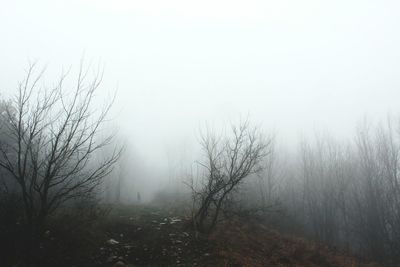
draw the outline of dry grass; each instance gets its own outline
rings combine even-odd
[[[360,259],[348,255],[342,252],[335,252],[327,247],[313,243],[297,238],[285,236],[260,224],[241,221],[237,221],[223,224],[210,238],[214,241],[218,243],[218,253],[223,259],[221,266],[294,266],[298,267],[303,266],[311,267],[324,266],[329,267],[333,266],[344,267],[375,267],[380,266],[374,263],[367,263]]]

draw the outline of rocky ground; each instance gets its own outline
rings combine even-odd
[[[141,207],[140,210],[118,209],[115,213],[120,215],[107,225],[107,240],[99,247],[94,259],[96,265],[101,266],[110,266],[114,264],[118,266],[128,265],[133,266],[195,266],[199,265],[204,266],[212,266],[215,261],[213,254],[214,248],[213,244],[203,237],[195,238],[194,234],[186,224],[186,219],[162,210],[148,207],[146,208]]]
[[[209,236],[196,236],[189,226],[187,218],[179,216],[169,211],[152,207],[137,207],[133,209],[127,207],[114,210],[110,220],[106,227],[107,236],[92,257],[93,264],[97,266],[328,266],[378,266],[373,264],[366,264],[361,260],[323,246],[310,243],[303,240],[284,236],[260,224],[239,221],[226,223]]]
[[[71,230],[65,231],[50,230],[45,241],[38,250],[42,252],[40,263],[33,266],[107,266],[111,267],[136,266],[327,266],[378,266],[341,252],[297,238],[285,236],[260,223],[238,220],[227,222],[219,226],[214,233],[208,236],[196,235],[190,226],[187,218],[169,209],[145,205],[140,206],[122,206],[114,207],[108,215],[86,230],[79,232]],[[14,264],[10,266],[24,266],[20,264]]]

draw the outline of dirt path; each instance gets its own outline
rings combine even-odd
[[[113,212],[112,220],[108,225],[106,229],[107,233],[107,239],[101,247],[99,247],[98,252],[94,259],[96,263],[102,266],[111,266],[116,263],[137,266],[192,266],[212,264],[216,257],[211,257],[214,250],[212,245],[207,240],[194,238],[194,233],[185,227],[185,218],[173,216],[169,213],[157,208],[142,207],[138,210],[120,209]]]

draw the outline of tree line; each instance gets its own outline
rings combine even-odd
[[[223,220],[228,220],[236,216],[277,222],[282,230],[297,234],[388,263],[400,262],[400,120],[389,118],[379,123],[363,123],[357,128],[353,137],[344,141],[339,141],[328,135],[320,135],[308,140],[304,139],[290,153],[279,149],[275,136],[264,132],[247,119],[231,125],[227,130],[219,133],[208,128],[201,131],[199,143],[202,153],[194,164],[196,170],[183,175],[190,197],[184,201],[191,207],[192,225],[197,232],[208,234]],[[19,84],[14,98],[0,101],[0,235],[13,239],[9,229],[23,230],[28,239],[27,249],[35,247],[45,232],[48,218],[56,214],[63,207],[97,198],[121,200],[121,188],[131,162],[124,160],[119,162],[119,169],[113,184],[109,178],[122,155],[122,147],[115,145],[115,134],[104,129],[113,100],[100,109],[94,106],[94,100],[102,79],[102,71],[98,70],[91,76],[82,63],[72,85],[65,85],[70,73],[63,73],[53,86],[43,86],[43,71],[39,71],[35,63],[29,66],[24,80]],[[114,197],[110,196],[112,186]],[[107,192],[99,192],[105,187]]]

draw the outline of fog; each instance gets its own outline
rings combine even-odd
[[[56,78],[62,68],[68,69],[77,65],[83,56],[86,61],[104,64],[105,74],[101,90],[106,98],[114,89],[118,90],[113,112],[115,123],[141,159],[148,165],[164,171],[168,168],[167,156],[183,149],[191,150],[200,126],[205,123],[224,124],[241,116],[249,116],[269,131],[277,132],[285,144],[295,144],[301,136],[311,135],[317,130],[327,130],[340,137],[345,137],[354,131],[356,123],[365,116],[375,119],[385,117],[388,113],[397,114],[399,110],[398,100],[400,95],[398,72],[400,68],[400,37],[397,33],[400,23],[398,12],[400,4],[395,1],[336,1],[329,3],[317,1],[202,1],[198,3],[185,1],[130,1],[126,0],[108,1],[81,0],[77,1],[7,1],[0,10],[0,70],[4,78],[0,82],[3,94],[7,96],[13,93],[28,61],[37,61],[47,68],[46,79],[50,81]]]
[[[62,72],[69,73],[64,85],[72,96],[81,61],[91,76],[96,76],[96,70],[104,70],[103,79],[92,104],[96,112],[115,97],[105,128],[98,132],[101,137],[116,132],[114,145],[125,147],[114,171],[105,178],[102,197],[111,202],[116,199],[125,203],[151,202],[163,192],[173,192],[178,199],[180,193],[186,192],[186,205],[192,190],[193,207],[205,205],[203,200],[195,204],[195,188],[187,183],[199,173],[204,150],[214,156],[210,143],[224,155],[231,156],[229,149],[213,142],[207,131],[222,134],[225,144],[243,143],[260,149],[256,154],[250,148],[250,158],[267,166],[263,172],[253,171],[254,163],[245,175],[265,178],[243,183],[243,191],[222,193],[241,203],[252,207],[279,199],[290,217],[282,225],[295,221],[289,228],[303,227],[302,235],[369,255],[369,250],[380,250],[373,257],[379,260],[388,257],[398,260],[399,214],[398,152],[400,148],[398,131],[400,110],[400,34],[400,2],[385,0],[322,1],[314,0],[249,1],[119,0],[47,0],[25,1],[3,1],[0,11],[0,111],[11,105],[3,101],[17,96],[18,84],[26,78],[30,63],[37,62],[37,70],[46,69],[38,87],[50,87],[56,84]],[[224,168],[227,161],[216,156],[213,160],[218,163],[223,177],[231,177]],[[196,224],[204,219],[200,210],[192,219]],[[263,143],[255,129],[265,132],[267,142]],[[387,223],[377,227],[373,218],[378,217]],[[13,143],[4,137],[9,132],[1,132],[0,141]],[[237,132],[245,133],[246,140],[238,139]],[[5,152],[0,161],[10,163]],[[15,117],[11,116],[2,124],[10,124]],[[39,148],[36,152],[39,156],[48,155]],[[236,154],[243,155],[249,151],[237,149]],[[33,148],[42,142],[31,139]],[[352,231],[367,225],[365,232]],[[367,214],[363,220],[358,220],[359,214]],[[42,186],[38,186],[38,193],[42,198]],[[388,200],[378,197],[388,194]],[[220,207],[216,205],[216,219]],[[113,154],[105,149],[102,154]],[[239,126],[231,130],[230,124]],[[377,246],[373,240],[380,238]],[[67,141],[64,149],[70,149]]]

